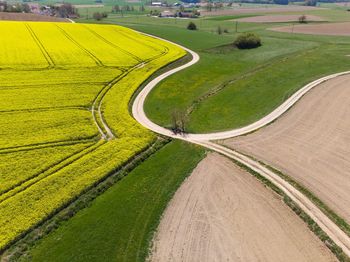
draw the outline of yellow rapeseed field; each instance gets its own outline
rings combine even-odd
[[[24,22],[0,22],[0,45],[2,49],[0,56],[0,125],[0,250],[5,248],[14,241],[69,203],[87,189],[100,181],[135,155],[144,149],[155,139],[155,135],[142,127],[129,115],[128,106],[132,95],[142,82],[161,67],[185,55],[183,50],[173,45],[119,26],[58,23]]]

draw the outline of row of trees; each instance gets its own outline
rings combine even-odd
[[[72,4],[68,3],[65,3],[59,6],[50,6],[53,11],[53,14],[62,18],[68,18],[74,16],[78,16],[78,12],[77,10]]]
[[[112,13],[117,13],[128,12],[132,12],[136,11],[134,6],[125,5],[125,6],[114,5],[112,8]],[[145,11],[145,8],[142,4],[138,9],[138,11],[143,12]]]
[[[0,11],[5,12],[11,12],[30,13],[31,11],[31,10],[28,4],[24,3],[8,4],[6,1],[2,2],[0,0]]]

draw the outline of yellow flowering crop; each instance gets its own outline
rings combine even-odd
[[[58,23],[22,22],[0,22],[0,45],[3,49],[0,53],[0,118],[1,124],[0,129],[0,250],[5,247],[77,197],[88,188],[97,183],[150,144],[155,138],[154,134],[140,126],[129,114],[128,105],[132,95],[142,82],[158,69],[182,56],[186,53],[176,46],[119,26]],[[105,140],[100,132],[107,132],[102,123],[106,123],[113,133],[114,139]],[[95,112],[101,109],[101,114]],[[138,63],[144,66],[137,67]]]

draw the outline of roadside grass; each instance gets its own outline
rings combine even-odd
[[[157,227],[161,216],[167,204],[184,179],[188,176],[205,154],[205,149],[179,141],[175,141],[165,146],[138,166],[125,177],[92,202],[90,206],[77,213],[74,217],[67,221],[61,223],[59,228],[43,239],[39,240],[27,256],[23,256],[20,260],[31,261],[108,261],[112,258],[116,261],[144,261],[148,254],[148,250],[153,234]]]

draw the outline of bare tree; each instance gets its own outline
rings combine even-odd
[[[304,15],[303,15],[299,17],[299,23],[307,23],[307,17]]]
[[[186,127],[188,120],[188,118],[185,112],[180,110],[173,110],[171,114],[172,124],[172,128],[171,128],[174,133],[174,134],[178,134],[185,133]]]

